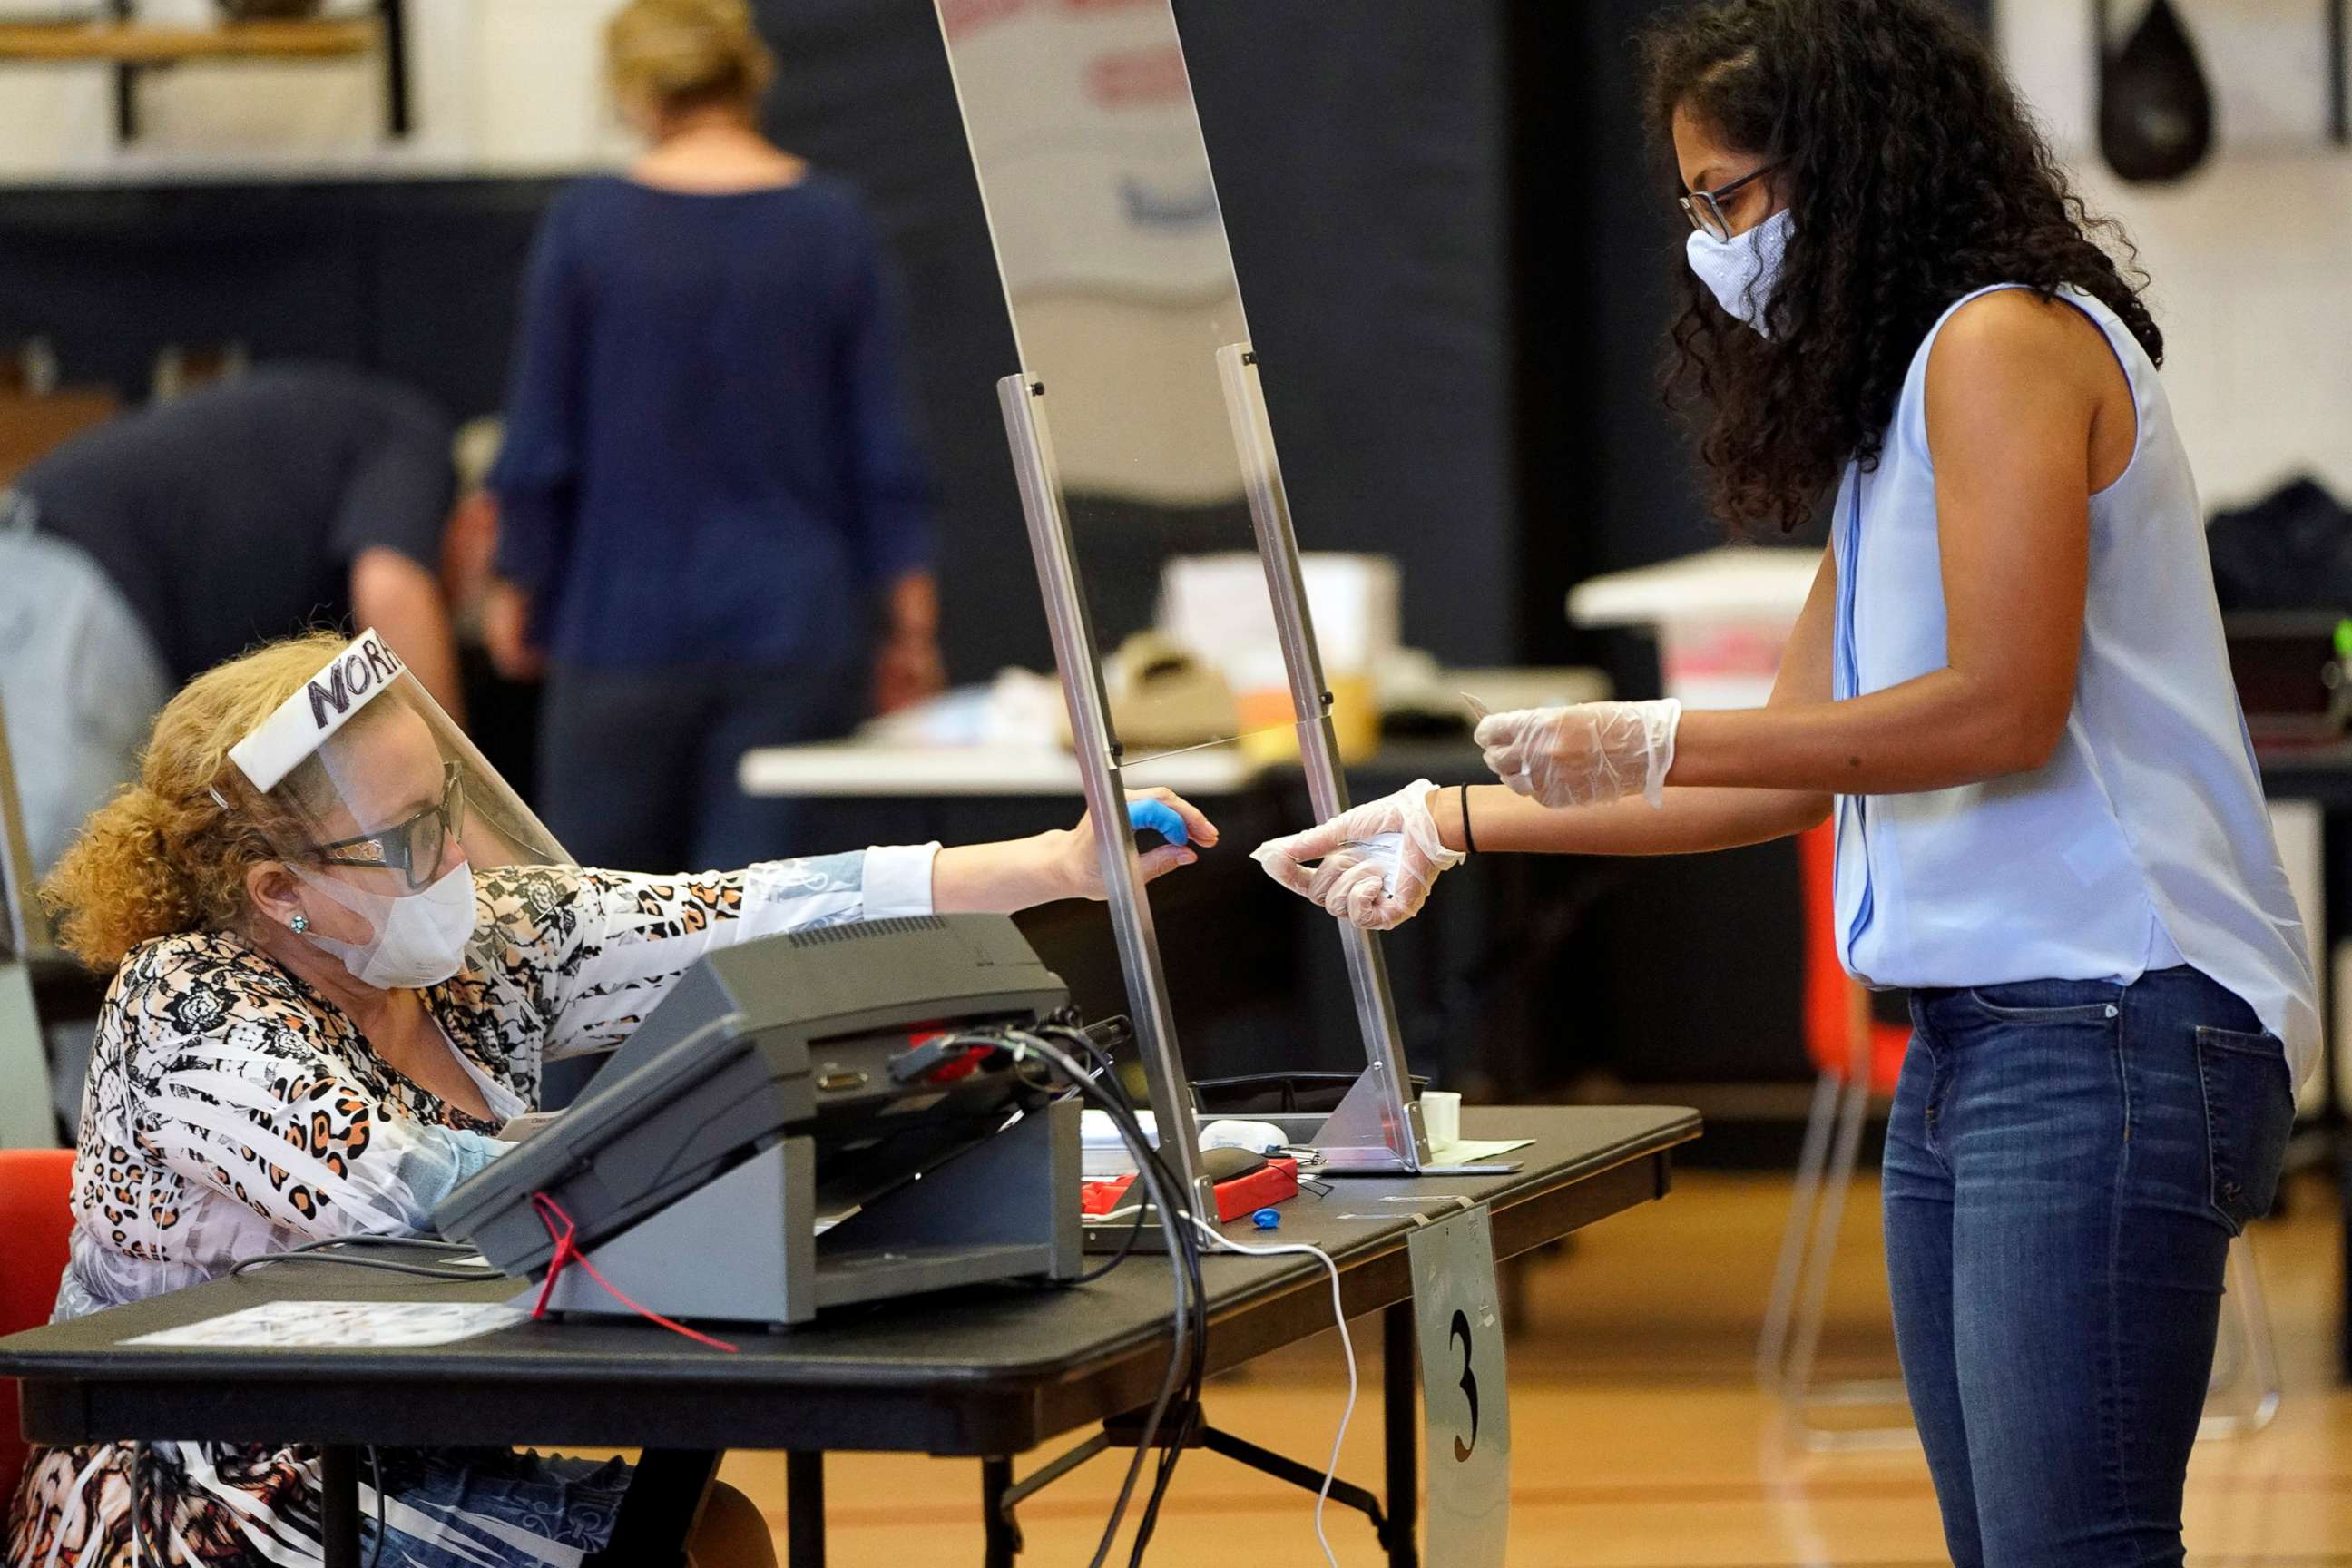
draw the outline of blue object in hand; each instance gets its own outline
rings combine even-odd
[[[1255,1228],[1261,1230],[1272,1230],[1278,1227],[1280,1221],[1279,1210],[1269,1206],[1255,1211],[1251,1218]]]
[[[1157,833],[1167,844],[1181,847],[1188,845],[1189,834],[1183,817],[1171,806],[1160,800],[1148,798],[1130,802],[1129,809],[1131,827],[1138,832],[1150,831]]]

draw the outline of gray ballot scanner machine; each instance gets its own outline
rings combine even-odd
[[[434,1213],[443,1237],[472,1245],[505,1273],[543,1281],[562,1230],[620,1293],[665,1316],[788,1325],[808,1322],[824,1307],[1015,1277],[1068,1280],[1083,1267],[1079,1103],[1034,1068],[1015,1072],[1008,1051],[959,1042],[958,1032],[1047,1023],[1067,1009],[1067,992],[1005,916],[957,914],[844,925],[758,939],[707,953],[679,980],[564,1113],[452,1191]],[[560,1269],[548,1305],[563,1312],[629,1315],[583,1268]]]

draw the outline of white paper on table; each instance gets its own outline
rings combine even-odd
[[[276,1301],[123,1341],[124,1344],[143,1346],[273,1348],[418,1347],[445,1344],[487,1333],[527,1321],[527,1311],[503,1303],[450,1302]]]
[[[1431,1145],[1431,1163],[1439,1165],[1461,1165],[1486,1163],[1530,1145],[1534,1139],[1514,1140],[1460,1140],[1450,1143]]]

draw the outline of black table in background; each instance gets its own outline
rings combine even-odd
[[[677,1544],[726,1447],[788,1450],[789,1562],[796,1568],[823,1564],[823,1453],[838,1448],[981,1458],[989,1565],[1010,1568],[1018,1535],[995,1505],[1012,1477],[1011,1459],[1063,1433],[1148,1407],[1163,1373],[1169,1343],[1166,1260],[1139,1256],[1094,1285],[1053,1291],[1012,1288],[942,1293],[835,1315],[789,1333],[737,1335],[740,1355],[709,1351],[646,1323],[609,1321],[530,1323],[455,1344],[407,1351],[130,1347],[124,1340],[280,1300],[506,1300],[515,1286],[440,1283],[301,1262],[274,1267],[0,1340],[0,1374],[22,1379],[25,1435],[52,1444],[127,1439],[320,1444],[325,1450],[328,1568],[357,1568],[359,1452],[364,1446],[497,1445],[642,1447],[646,1450],[604,1563],[645,1568],[680,1561]],[[1668,1191],[1673,1148],[1698,1136],[1696,1114],[1664,1107],[1478,1108],[1464,1112],[1467,1136],[1536,1138],[1516,1176],[1349,1180],[1287,1203],[1275,1240],[1315,1242],[1339,1260],[1349,1315],[1382,1310],[1391,1564],[1413,1564],[1418,1433],[1412,1405],[1415,1359],[1406,1245],[1416,1207],[1381,1203],[1385,1196],[1463,1197],[1491,1208],[1497,1257],[1517,1255]],[[1311,1258],[1207,1258],[1210,1371],[1223,1371],[1320,1331],[1331,1323],[1328,1277]]]
[[[2306,800],[2317,805],[2323,815],[2322,857],[2326,888],[2322,914],[2321,963],[2329,965],[2346,928],[2338,911],[2343,900],[2352,897],[2352,835],[2341,830],[2352,808],[2352,743],[2304,749],[2265,749],[2258,753],[2265,793],[2271,800]],[[2323,973],[2321,989],[2325,1047],[2320,1071],[2324,1082],[2319,1107],[2305,1123],[2336,1173],[2343,1206],[2342,1275],[2339,1290],[2338,1378],[2352,1380],[2352,1162],[2345,1159],[2346,1110],[2337,1083],[2337,1067],[2342,1043],[2337,1039],[2330,976]]]

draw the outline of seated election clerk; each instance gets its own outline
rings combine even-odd
[[[571,860],[373,632],[349,644],[325,633],[268,645],[196,678],[159,715],[137,784],[91,816],[46,889],[68,945],[90,964],[120,967],[100,1021],[81,1117],[70,1258],[55,1312],[59,1321],[221,1275],[239,1259],[340,1235],[415,1233],[456,1184],[499,1155],[500,1124],[532,1107],[545,1060],[617,1045],[705,951],[763,934],[893,916],[998,910],[1101,894],[1090,837],[1083,828],[988,846],[877,848],[684,876],[586,870]],[[162,1442],[37,1450],[14,1502],[5,1562],[12,1567],[129,1559],[133,1490],[148,1562],[313,1563],[320,1554],[316,1450]],[[627,1468],[477,1449],[382,1453],[392,1563],[572,1563],[604,1545]],[[767,1560],[755,1515],[748,1549],[698,1551],[703,1563]],[[1195,858],[1173,846],[1145,856],[1145,874],[1157,877]],[[1190,805],[1163,795],[1203,845],[1215,832]]]

